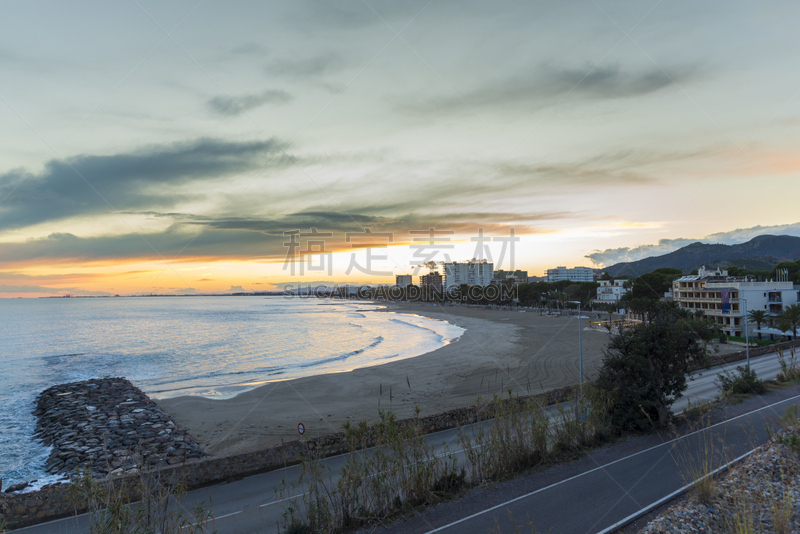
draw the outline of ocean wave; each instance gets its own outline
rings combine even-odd
[[[362,353],[370,349],[375,347],[384,341],[383,336],[378,336],[375,341],[366,347],[337,356],[303,364],[296,366],[299,368],[308,368],[338,361],[342,361],[354,356]]]
[[[391,318],[390,321],[403,324],[409,326],[420,329],[428,331],[432,333],[436,334],[436,331],[431,328],[400,319],[396,318]]]
[[[252,375],[277,374],[276,371],[284,372],[285,367],[278,366],[274,367],[260,368],[247,370],[224,372],[214,372],[196,375],[180,378],[172,378],[159,381],[148,381],[148,384],[154,386],[160,386],[205,379],[215,379],[232,376]],[[177,390],[186,388],[173,388]],[[162,389],[160,392],[167,391]]]

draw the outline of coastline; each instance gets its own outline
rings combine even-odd
[[[228,399],[218,400],[186,396],[155,401],[196,439],[205,452],[213,455],[232,454],[273,446],[299,439],[298,423],[305,425],[305,438],[339,432],[344,421],[377,420],[378,410],[393,410],[400,419],[413,416],[416,405],[424,416],[472,404],[479,395],[507,394],[509,388],[520,394],[533,394],[577,383],[579,377],[577,324],[574,318],[540,316],[537,312],[465,307],[443,307],[412,303],[379,303],[384,306],[372,313],[394,312],[420,315],[431,319],[444,320],[466,329],[461,337],[431,352],[410,358],[346,372],[325,374],[266,384]],[[590,378],[599,365],[607,339],[606,334],[586,329],[583,333],[584,374]]]

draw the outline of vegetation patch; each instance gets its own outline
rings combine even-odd
[[[758,378],[757,373],[751,368],[747,366],[737,366],[735,371],[726,371],[719,374],[716,381],[724,397],[728,397],[736,395],[759,395],[766,392],[766,388],[762,380]]]
[[[602,393],[587,386],[582,393],[576,388],[568,401],[556,406],[547,407],[541,399],[516,397],[510,390],[507,398],[494,397],[490,400],[479,399],[478,408],[485,416],[486,422],[458,430],[458,442],[466,458],[462,465],[446,445],[438,448],[425,440],[422,424],[398,425],[392,412],[379,412],[380,420],[373,426],[364,421],[344,425],[350,451],[345,463],[335,474],[316,458],[302,463],[300,479],[291,484],[285,483],[275,491],[277,500],[298,494],[302,496],[285,509],[285,532],[340,532],[368,523],[379,525],[402,514],[451,499],[470,487],[505,479],[569,455],[576,455],[615,436],[608,411],[608,405]]]

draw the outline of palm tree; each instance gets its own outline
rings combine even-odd
[[[793,339],[797,339],[797,328],[800,323],[800,304],[794,304],[789,306],[784,307],[780,315],[780,319],[790,324],[793,335]]]
[[[761,325],[767,321],[768,312],[764,310],[760,310],[756,309],[748,312],[747,317],[748,320],[757,324],[758,334],[758,340],[762,339],[761,329]]]

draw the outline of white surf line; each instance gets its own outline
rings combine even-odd
[[[781,404],[798,399],[800,395],[794,396],[732,418],[710,426],[648,448],[630,455],[613,461],[547,486],[509,500],[502,503],[429,531],[425,534],[431,534],[442,531],[456,525],[501,508],[539,493],[579,478],[591,473],[601,470],[615,464],[675,442],[699,433],[704,432],[713,428],[750,415],[775,406]]]
[[[743,460],[755,452],[760,447],[756,447],[750,451],[740,456],[735,459],[692,482],[643,508],[601,531],[596,534],[608,534],[626,525],[630,522],[647,513],[676,497],[680,495],[692,487],[698,482],[729,468],[734,464]]]

